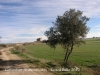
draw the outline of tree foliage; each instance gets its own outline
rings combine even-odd
[[[78,47],[81,43],[85,43],[83,38],[85,37],[89,30],[89,27],[86,26],[87,21],[89,21],[89,17],[88,19],[87,17],[82,15],[83,13],[82,11],[78,10],[76,11],[75,9],[71,9],[67,11],[61,16],[59,16],[57,17],[55,22],[53,22],[54,26],[49,29],[49,30],[45,32],[46,37],[47,35],[48,40],[47,44],[51,46],[52,48],[56,48],[57,44],[61,45],[65,50],[66,51],[65,54],[64,60],[66,64],[67,63],[69,56],[72,52],[73,48],[74,45],[78,45]]]

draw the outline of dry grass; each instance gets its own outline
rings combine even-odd
[[[93,75],[100,75],[100,72],[98,71],[93,71]]]

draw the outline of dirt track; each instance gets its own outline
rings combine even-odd
[[[39,69],[39,71],[36,70],[36,68],[32,69],[30,69],[28,65],[23,62],[22,62],[21,58],[20,58],[16,55],[15,54],[11,54],[10,50],[9,49],[13,47],[7,47],[9,48],[5,48],[1,50],[0,50],[2,54],[1,56],[0,54],[0,75],[55,75],[45,70]],[[40,71],[41,70],[43,71]]]

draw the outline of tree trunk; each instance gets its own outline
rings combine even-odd
[[[68,60],[70,53],[71,52],[66,51],[65,57],[64,60],[65,64],[68,64]]]
[[[68,46],[66,49],[66,51],[64,60],[65,64],[68,64],[68,60],[71,53],[72,53],[73,47],[73,42],[72,45],[70,49],[69,48]]]
[[[66,63],[67,63],[67,59],[68,51],[69,50],[67,46],[66,51],[64,61]]]

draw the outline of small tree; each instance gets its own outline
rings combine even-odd
[[[74,45],[78,45],[78,47],[81,43],[85,43],[83,38],[85,37],[89,30],[89,27],[86,26],[87,21],[89,21],[89,17],[88,19],[87,17],[82,15],[82,11],[78,10],[77,11],[74,9],[70,9],[70,10],[65,12],[63,15],[64,16],[58,16],[56,20],[53,24],[55,25],[49,29],[51,30],[46,31],[45,34],[47,36],[48,40],[47,44],[51,46],[49,47],[56,48],[57,43],[58,44],[62,46],[65,50],[66,51],[65,54],[64,60],[66,64],[68,61],[68,59],[71,53],[72,53],[73,47]]]

